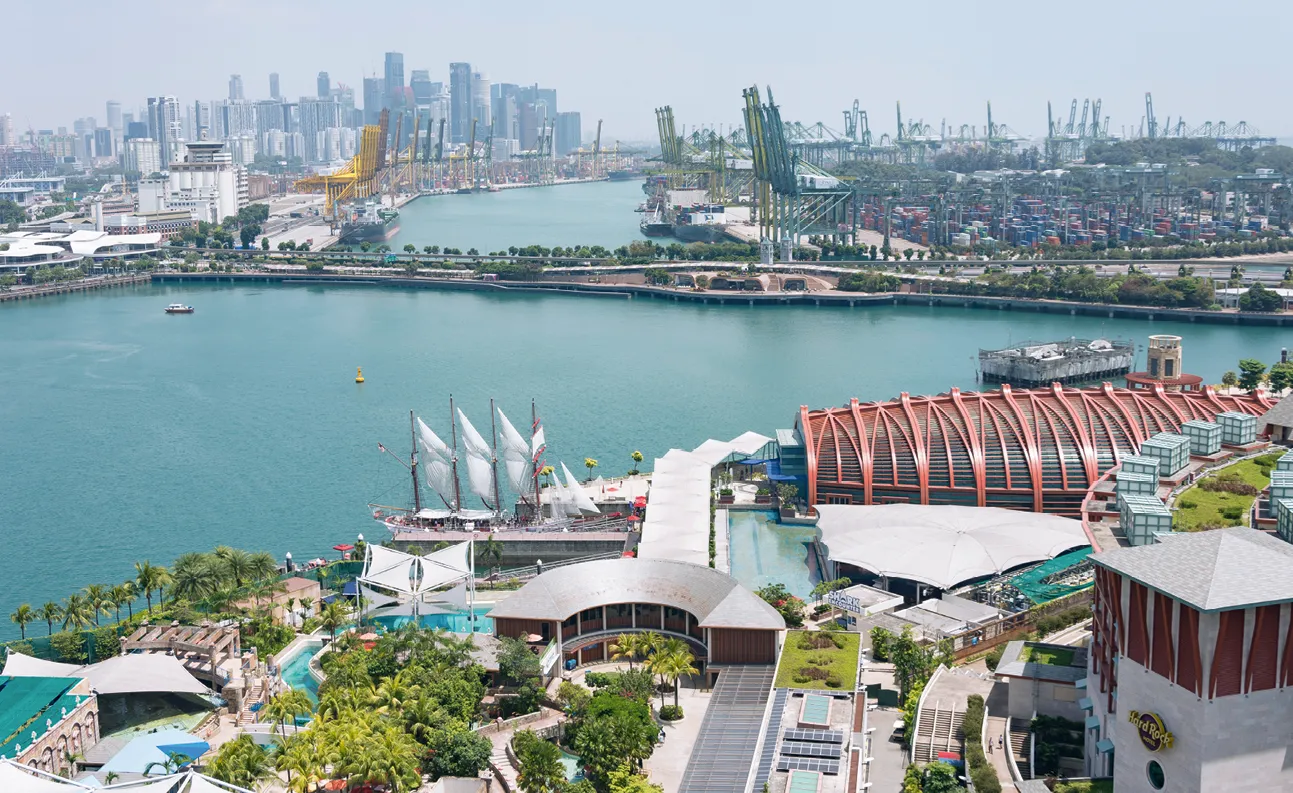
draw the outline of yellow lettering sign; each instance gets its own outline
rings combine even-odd
[[[1140,740],[1148,751],[1156,752],[1172,748],[1174,741],[1174,735],[1167,730],[1161,718],[1155,713],[1144,713],[1134,710],[1129,712],[1129,722],[1136,726]]]

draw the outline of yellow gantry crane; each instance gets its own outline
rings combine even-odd
[[[367,198],[375,193],[385,168],[386,146],[386,135],[389,123],[389,112],[384,110],[377,125],[367,125],[363,128],[358,152],[346,165],[332,174],[311,176],[294,182],[293,189],[299,193],[321,193],[325,196],[324,217],[336,220],[336,205],[349,200]]]

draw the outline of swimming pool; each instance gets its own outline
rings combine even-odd
[[[811,597],[812,590],[818,580],[815,564],[810,565],[810,544],[816,539],[816,528],[812,526],[779,525],[773,511],[728,511],[728,532],[731,575],[749,589],[755,590],[773,583],[782,583],[792,594],[805,599]]]
[[[565,775],[568,782],[577,782],[584,779],[584,775],[580,757],[568,753],[562,749],[561,756],[561,762],[565,769]]]
[[[442,629],[457,633],[470,633],[471,629],[467,609],[460,611],[420,615],[418,621],[422,628]],[[483,616],[493,609],[492,604],[488,606],[477,606],[474,610],[476,617],[475,633],[493,633],[493,619]],[[391,616],[379,616],[371,617],[369,621],[388,629],[400,628],[412,621],[412,617],[405,615]]]
[[[319,652],[324,644],[322,640],[310,640],[303,643],[289,658],[282,662],[280,673],[282,679],[291,688],[305,691],[311,701],[317,703],[318,699],[318,682],[309,672],[309,663]]]

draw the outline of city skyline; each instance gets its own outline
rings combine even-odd
[[[12,41],[15,62],[42,62],[57,89],[11,77],[0,82],[15,129],[68,127],[76,117],[101,115],[109,99],[129,109],[160,93],[205,101],[230,95],[229,75],[242,75],[247,100],[268,98],[269,74],[280,74],[281,95],[288,101],[314,94],[319,71],[361,94],[364,78],[385,76],[385,52],[401,52],[405,86],[412,70],[428,70],[433,81],[450,83],[449,63],[465,62],[492,79],[560,87],[563,106],[581,108],[587,126],[604,117],[611,138],[654,140],[654,107],[671,104],[681,124],[739,124],[741,87],[772,86],[785,118],[840,128],[840,113],[857,99],[878,134],[894,127],[895,102],[902,101],[904,117],[933,125],[986,124],[986,103],[991,100],[995,120],[1030,138],[1045,134],[1047,101],[1066,117],[1071,99],[1102,98],[1112,133],[1140,127],[1146,91],[1153,92],[1158,119],[1185,118],[1190,126],[1208,121],[1247,121],[1269,135],[1293,134],[1293,108],[1268,101],[1264,76],[1281,74],[1279,53],[1259,48],[1247,53],[1243,69],[1173,69],[1185,53],[1212,43],[1199,6],[1175,4],[1172,13],[1096,0],[1078,27],[1058,9],[987,18],[937,0],[928,4],[935,22],[914,33],[898,8],[841,8],[831,12],[830,32],[811,19],[788,19],[770,37],[754,8],[747,18],[697,8],[691,23],[697,30],[717,26],[726,41],[768,42],[760,47],[683,48],[665,21],[610,8],[593,19],[550,17],[527,5],[505,1],[495,18],[509,23],[482,25],[470,9],[440,4],[425,6],[397,0],[376,19],[346,14],[344,4],[324,2],[308,7],[295,2],[253,5],[245,0],[229,0],[203,19],[203,35],[239,45],[214,49],[207,58],[169,63],[162,77],[145,60],[126,61],[88,73],[76,57],[45,64],[36,41]],[[137,28],[106,8],[81,8],[82,24],[61,31],[70,52],[93,52],[92,39],[158,35],[194,21],[184,10],[158,4]],[[320,50],[301,44],[334,31],[339,20],[362,47]],[[1293,22],[1293,9],[1240,2],[1236,18],[1250,5],[1273,29]],[[18,29],[39,25],[40,10],[21,6],[7,12]],[[625,42],[657,42],[664,59]],[[455,31],[429,43],[427,28]],[[1097,25],[1103,13],[1118,24]],[[544,58],[533,57],[540,41]]]

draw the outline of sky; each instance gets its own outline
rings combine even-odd
[[[1293,30],[1293,3],[1235,0],[1220,7],[1200,0],[1088,0],[1082,3],[877,2],[794,2],[670,3],[441,2],[436,0],[210,0],[198,4],[134,0],[127,5],[79,0],[70,7],[8,2],[2,16],[9,31],[39,31],[39,35],[5,35],[5,69],[0,70],[0,113],[11,113],[15,129],[65,127],[84,115],[105,123],[105,101],[115,98],[127,113],[153,95],[176,95],[183,102],[227,98],[229,74],[242,74],[247,99],[268,98],[268,73],[278,72],[285,97],[313,95],[319,70],[354,88],[362,104],[362,77],[381,74],[386,50],[404,52],[405,74],[422,67],[447,83],[449,62],[467,61],[493,81],[557,88],[559,110],[580,110],[586,137],[603,118],[605,140],[656,140],[654,107],[672,105],[678,126],[740,124],[743,87],[771,87],[784,118],[842,129],[842,111],[858,100],[876,137],[895,128],[895,101],[902,101],[904,119],[924,119],[937,135],[941,121],[983,127],[991,100],[994,120],[1025,136],[1045,135],[1047,101],[1066,120],[1071,99],[1101,98],[1113,132],[1140,127],[1147,90],[1160,122],[1247,121],[1268,135],[1293,138],[1293,103],[1281,99],[1293,70],[1277,31]]]

